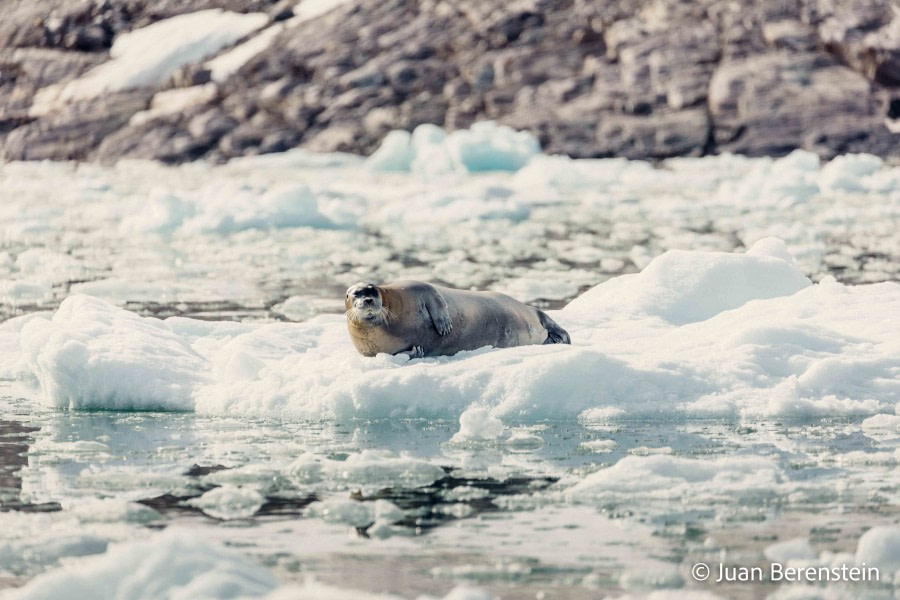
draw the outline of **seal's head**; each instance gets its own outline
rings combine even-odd
[[[383,303],[383,299],[379,289],[375,284],[359,282],[348,288],[345,298],[346,315],[350,324],[360,327],[381,325],[389,319],[390,313]]]

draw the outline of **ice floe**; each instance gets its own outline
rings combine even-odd
[[[471,129],[454,131],[448,134],[440,127],[428,124],[418,126],[411,134],[404,131],[393,131],[387,135],[381,145],[366,161],[366,167],[376,171],[408,171],[425,176],[435,176],[456,173],[471,173],[487,171],[517,171],[540,153],[540,145],[536,138],[527,132],[521,132],[489,121],[474,124]]]
[[[73,296],[49,319],[30,320],[22,329],[22,344],[27,353],[29,366],[40,382],[44,396],[60,407],[80,408],[131,409],[137,408],[186,410],[191,408],[191,394],[198,377],[203,378],[207,363],[179,336],[158,320],[143,318],[90,296]]]
[[[328,585],[309,579],[304,583],[281,585],[270,571],[239,554],[218,544],[197,539],[186,530],[176,529],[155,536],[146,540],[114,544],[104,553],[74,562],[35,578],[22,588],[13,590],[4,596],[12,600],[112,600],[122,598],[141,600],[172,599],[220,600],[226,598],[273,600],[300,598],[328,600],[405,600],[403,596],[380,594]],[[469,586],[456,586],[440,600],[495,600],[494,596],[484,590]],[[417,600],[438,600],[438,597],[419,595]]]
[[[206,514],[215,518],[226,520],[247,518],[253,516],[256,512],[265,502],[265,497],[258,491],[252,488],[227,484],[215,488],[194,499],[189,501],[190,505],[201,509]]]
[[[12,592],[9,597],[17,600],[32,599],[75,599],[128,598],[140,599],[163,598],[185,598],[208,599],[261,596],[277,587],[277,580],[266,570],[248,561],[239,554],[196,539],[186,534],[167,534],[153,540],[118,545],[111,551],[75,565],[65,567],[36,578],[24,587]]]
[[[69,296],[52,318],[34,317],[23,325],[5,324],[0,331],[10,338],[19,337],[22,357],[41,386],[43,402],[52,406],[80,408],[196,410],[203,413],[272,415],[311,418],[377,418],[393,416],[464,417],[460,436],[484,438],[492,419],[574,418],[605,411],[607,415],[687,414],[761,416],[875,415],[892,411],[900,398],[900,339],[894,326],[900,310],[900,284],[846,286],[829,279],[813,285],[795,266],[778,240],[763,240],[746,254],[671,251],[654,260],[639,274],[619,276],[593,288],[551,316],[570,331],[574,344],[463,352],[456,356],[409,361],[406,357],[360,357],[351,347],[342,316],[321,316],[300,324],[238,325],[144,318],[90,296]],[[472,405],[482,406],[490,418],[479,417],[467,425]]]

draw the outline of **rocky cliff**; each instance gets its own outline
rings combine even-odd
[[[752,155],[781,155],[799,147],[827,158],[845,152],[867,152],[900,162],[900,8],[889,0],[763,0],[751,3],[728,0],[351,0],[313,18],[296,18],[305,8],[328,0],[305,0],[297,5],[257,0],[116,1],[14,0],[5,5],[0,33],[0,156],[4,159],[81,159],[109,161],[128,156],[176,162],[205,158],[216,160],[299,147],[370,154],[387,132],[433,122],[451,130],[489,119],[534,132],[547,152],[582,157],[660,158],[730,152]],[[234,72],[214,73],[209,55],[173,70],[159,82],[89,94],[58,94],[47,104],[47,91],[76,81],[110,60],[110,47],[119,36],[176,15],[211,8],[266,15],[267,24],[216,52],[244,43],[244,57]]]

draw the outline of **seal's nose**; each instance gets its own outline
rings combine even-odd
[[[367,305],[372,305],[374,301],[373,300],[372,298],[365,298],[364,300],[364,304]]]

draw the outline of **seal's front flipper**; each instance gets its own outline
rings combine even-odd
[[[449,334],[453,327],[448,305],[441,294],[436,289],[431,288],[425,296],[424,301],[425,307],[429,314],[435,327],[439,334],[443,336]]]
[[[403,351],[397,353],[397,355],[403,354],[407,354],[410,359],[425,358],[425,353],[424,348],[420,346],[412,346],[410,349]]]
[[[541,323],[547,330],[548,334],[547,338],[544,342],[544,344],[572,344],[568,333],[550,318],[547,314],[539,310],[537,312]]]

